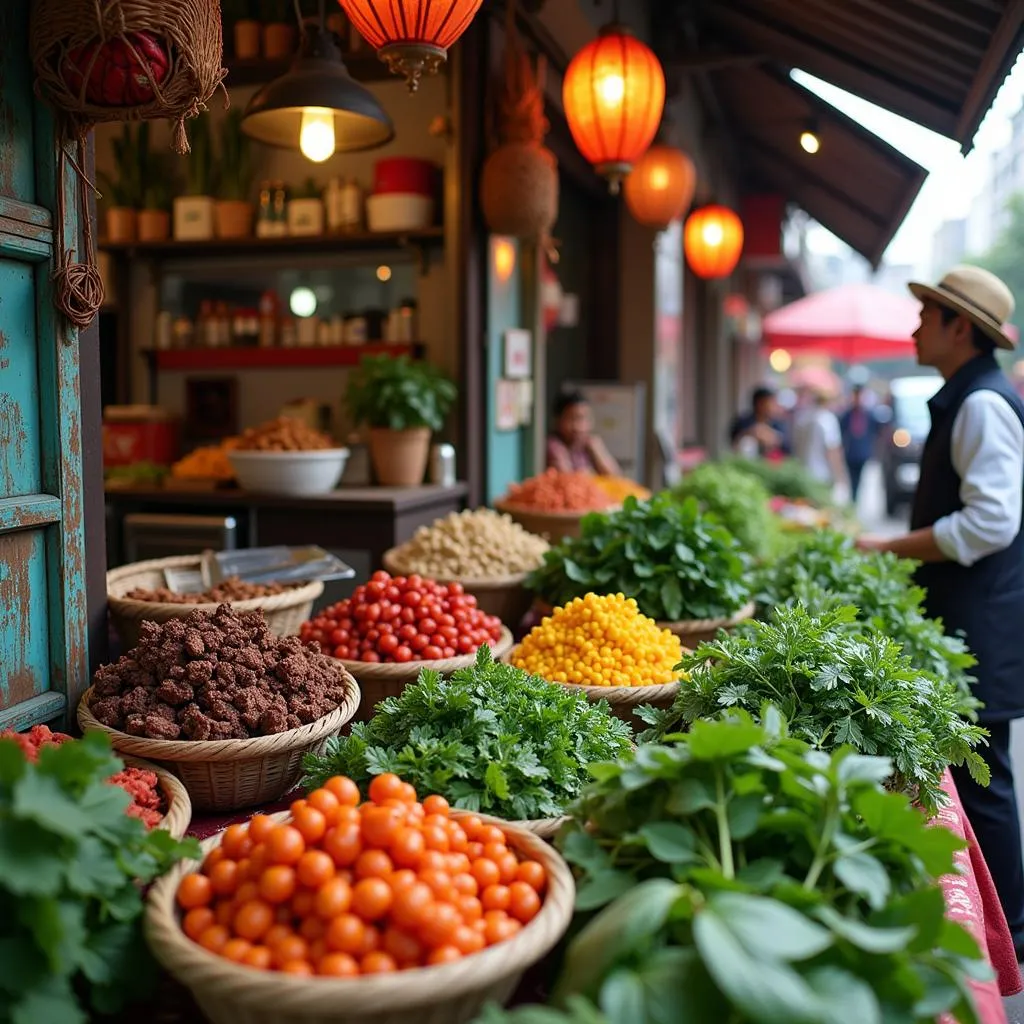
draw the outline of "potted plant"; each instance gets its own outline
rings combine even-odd
[[[324,233],[324,206],[321,188],[313,178],[308,178],[289,200],[287,208],[288,234],[294,236],[316,236]]]
[[[435,368],[425,363],[411,361],[406,357],[366,356],[350,376],[347,389],[347,403],[354,422],[369,427],[369,451],[377,482],[385,486],[416,486],[422,482],[428,461],[431,433],[442,428],[445,418],[457,395],[455,385]]]
[[[191,152],[186,158],[186,195],[175,197],[173,205],[174,238],[178,240],[203,241],[211,239],[214,235],[214,162],[209,115],[202,114],[192,121],[191,140]]]
[[[219,195],[215,209],[215,224],[217,237],[235,239],[252,236],[255,209],[250,197],[253,175],[249,138],[242,132],[241,125],[243,114],[240,108],[234,107],[226,113],[221,132],[221,149],[219,165]]]
[[[105,212],[105,226],[106,240],[111,243],[122,244],[134,242],[137,238],[138,209],[142,205],[143,191],[143,153],[148,152],[148,125],[140,125],[137,129],[125,122],[120,136],[111,141],[115,172],[112,176],[101,171],[99,176],[104,195],[110,203]],[[142,149],[141,136],[144,140],[146,149]]]
[[[253,3],[249,0],[224,0],[223,5],[224,20],[233,25],[234,57],[239,60],[253,60],[259,58],[261,47],[262,27],[258,19],[253,16]]]
[[[263,56],[271,60],[280,60],[292,57],[296,44],[296,28],[291,19],[292,4],[288,0],[262,0],[263,42]]]
[[[145,188],[142,208],[138,214],[138,241],[145,243],[155,243],[165,241],[170,237],[171,229],[170,211],[171,207],[171,187],[167,177],[153,176],[148,181]]]

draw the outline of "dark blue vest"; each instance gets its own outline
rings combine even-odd
[[[922,564],[915,577],[927,591],[926,604],[928,615],[942,619],[948,633],[962,632],[979,663],[973,671],[977,678],[976,695],[986,706],[980,713],[981,721],[1003,721],[1024,717],[1024,531],[1020,531],[1008,548],[985,557],[969,568],[950,561]],[[1024,406],[992,356],[980,356],[961,368],[929,402],[932,425],[922,456],[920,477],[911,519],[912,530],[932,526],[938,519],[964,508],[960,496],[961,481],[951,462],[952,431],[956,415],[967,396],[978,390],[991,390],[1004,397],[1024,425]]]

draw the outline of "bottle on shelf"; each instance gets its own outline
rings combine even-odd
[[[341,231],[345,233],[354,234],[361,230],[363,221],[363,194],[362,189],[355,177],[349,177],[342,188],[341,207]]]
[[[278,325],[278,303],[276,294],[268,289],[262,295],[259,302],[258,323],[258,345],[262,348],[274,347],[277,343]]]
[[[258,238],[274,237],[273,220],[273,197],[272,184],[268,181],[263,181],[260,186],[259,205],[256,233]]]
[[[327,229],[330,233],[337,233],[343,231],[344,219],[344,185],[340,177],[336,176],[331,178],[324,190],[323,196]]]

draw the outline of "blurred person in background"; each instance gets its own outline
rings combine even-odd
[[[822,390],[805,388],[794,419],[793,434],[793,453],[816,480],[832,486],[838,497],[841,491],[849,492],[849,481],[843,449],[841,428],[838,419],[829,407],[829,396]]]
[[[585,396],[580,391],[567,391],[559,394],[554,402],[554,433],[547,439],[546,466],[564,472],[584,472],[608,476],[621,476],[619,465],[599,436],[593,432],[593,415]]]
[[[839,418],[843,449],[850,486],[851,500],[856,502],[864,466],[873,456],[876,442],[881,424],[874,407],[867,402],[868,394],[863,384],[858,383],[852,387],[850,406]]]
[[[772,389],[762,386],[755,389],[752,394],[750,411],[735,417],[730,429],[730,442],[735,451],[746,456],[778,459],[790,454],[791,450],[787,427],[781,416],[775,393]]]

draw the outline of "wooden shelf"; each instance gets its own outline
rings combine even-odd
[[[277,78],[289,71],[294,57],[274,60],[260,57],[252,59],[229,58],[225,65],[228,72],[224,83],[229,87],[261,86]],[[402,81],[396,76],[391,74],[386,64],[380,60],[371,47],[361,51],[342,54],[343,62],[353,78],[359,82]]]
[[[334,367],[351,367],[357,365],[363,356],[380,355],[421,357],[424,347],[421,343],[405,344],[374,343],[362,345],[318,347],[282,348],[240,348],[160,350],[146,349],[142,353],[158,371],[192,371]]]
[[[100,243],[101,250],[114,254],[161,259],[194,259],[206,257],[275,256],[292,256],[310,253],[329,253],[362,252],[439,247],[444,242],[444,229],[440,225],[426,228],[399,232],[361,232],[357,234],[328,234],[315,236],[270,238],[251,237],[243,239],[214,239],[203,241],[168,240],[154,243]]]

